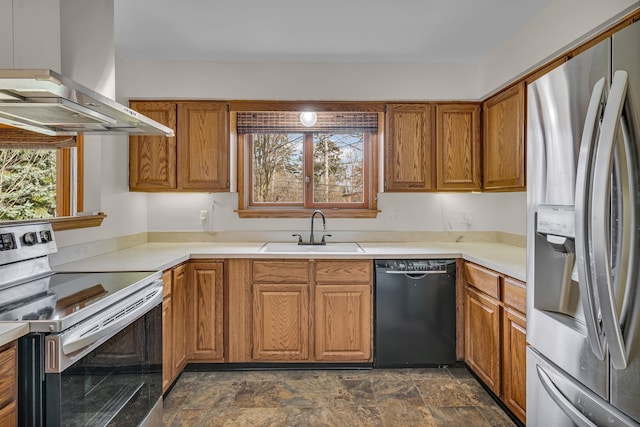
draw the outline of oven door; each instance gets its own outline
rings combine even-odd
[[[152,294],[143,302],[132,308],[131,303],[120,303],[111,314],[104,313],[97,318],[59,334],[31,336],[31,368],[27,370],[33,379],[24,378],[33,390],[29,391],[25,387],[26,411],[21,410],[21,425],[67,426],[121,426],[160,425],[162,414],[162,312],[161,308],[162,292]],[[43,370],[44,376],[43,381],[36,378]]]

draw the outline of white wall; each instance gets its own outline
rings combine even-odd
[[[512,81],[530,71],[534,70],[559,54],[587,39],[616,20],[621,18],[640,6],[640,0],[554,0],[538,14],[504,43],[493,51],[479,64],[480,76],[480,89],[479,93],[483,96],[501,87],[507,82]]]
[[[478,70],[474,64],[431,65],[427,64],[365,64],[323,63],[236,63],[129,61],[117,58],[118,99],[142,98],[289,100],[423,100],[474,99],[478,97]]]
[[[128,191],[128,137],[124,135],[85,135],[84,212],[103,211],[108,215],[101,227],[66,231],[55,233],[60,247],[147,231],[145,195]],[[62,74],[111,98],[115,98],[115,68],[113,0],[88,1],[84,0],[60,0],[61,45],[62,49]]]

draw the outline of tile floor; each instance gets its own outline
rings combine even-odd
[[[465,368],[445,368],[441,369],[410,369],[255,371],[184,372],[164,401],[164,426],[383,426],[445,426],[449,427],[514,426],[513,422],[492,399],[471,374]]]

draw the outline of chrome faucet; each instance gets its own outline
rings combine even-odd
[[[311,217],[310,238],[310,244],[315,244],[314,239],[314,219],[316,215],[317,214],[321,215],[323,227],[323,232],[326,231],[326,221],[324,213],[320,210],[316,210],[312,213]],[[324,237],[325,237],[323,234],[322,242],[319,244],[325,244]]]
[[[324,234],[326,230],[326,219],[324,213],[320,210],[315,210],[311,216],[311,222],[309,243],[304,243],[300,234],[293,234],[294,237],[298,237],[298,245],[326,245],[325,237],[331,237],[331,234]],[[315,243],[314,230],[314,219],[317,214],[321,215],[322,220],[323,228],[323,235],[320,243]]]

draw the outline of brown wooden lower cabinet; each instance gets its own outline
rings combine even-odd
[[[224,263],[220,261],[200,261],[188,263],[187,298],[187,324],[186,329],[188,355],[189,361],[202,362],[224,362],[223,317],[223,291]]]
[[[163,380],[162,382],[163,392],[167,391],[167,390],[175,378],[173,366],[172,350],[173,344],[173,319],[172,312],[171,297],[164,297],[162,305],[162,317],[163,339]]]
[[[526,317],[523,313],[526,308],[526,286],[522,282],[470,263],[466,263],[464,271],[464,279],[467,284],[465,292],[465,359],[468,365],[478,376],[524,424],[526,417]]]
[[[186,266],[183,264],[173,269],[172,294],[173,338],[173,369],[176,374],[181,372],[187,362],[187,344],[186,335],[187,329],[186,325],[187,307],[187,281]]]
[[[163,333],[163,391],[167,390],[182,371],[188,362],[219,362],[223,360],[223,319],[222,315],[223,269],[222,261],[183,264],[163,272],[164,292],[162,311]]]
[[[526,319],[522,314],[515,310],[508,308],[504,308],[503,337],[503,368],[502,372],[503,378],[502,399],[509,409],[524,423],[526,419]]]
[[[318,285],[315,289],[315,359],[319,361],[368,361],[371,357],[371,332],[372,322],[371,285],[348,285]]]
[[[15,427],[17,423],[17,342],[16,341],[0,347],[0,426]]]
[[[0,409],[0,426],[7,427],[13,427],[17,426],[17,401],[12,401],[11,403]]]
[[[254,284],[253,289],[253,359],[260,361],[296,361],[307,360],[309,356],[309,297],[307,284]]]
[[[251,351],[247,361],[300,362],[361,362],[370,361],[372,357],[372,262],[359,260],[253,260],[243,268],[238,268],[238,285],[249,282],[250,292],[230,292],[234,299],[229,305],[246,305],[249,301],[252,307],[250,322],[243,316],[230,316],[234,323],[238,320],[238,327],[234,326],[234,331],[240,333],[250,324],[251,332],[242,340],[234,338],[230,354],[242,355],[243,348],[251,347]]]
[[[500,314],[500,306],[498,301],[480,293],[468,286],[466,290],[465,313],[465,353],[467,363],[471,368],[492,391],[498,395],[500,394],[501,366],[500,341],[501,337]]]

